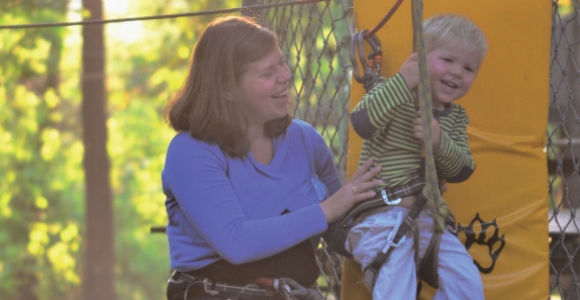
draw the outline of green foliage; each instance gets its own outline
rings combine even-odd
[[[0,170],[4,176],[0,177],[0,226],[3,230],[0,236],[0,294],[7,299],[38,299],[41,293],[45,299],[75,299],[75,287],[79,285],[78,267],[80,243],[79,231],[82,226],[82,174],[79,167],[82,157],[82,146],[78,139],[78,120],[71,109],[71,102],[60,94],[53,80],[59,76],[58,69],[65,29],[5,30],[1,35],[0,58],[3,62],[0,66],[0,139],[3,145],[0,149]],[[24,8],[9,0],[3,3],[4,7],[13,8],[0,16],[0,23],[50,22],[64,19],[66,1],[36,1],[28,14],[23,14]]]
[[[84,178],[82,166],[83,149],[80,122],[80,50],[81,46],[80,27],[4,30],[0,36],[0,137],[0,172],[0,228],[0,291],[0,299],[79,299],[82,270],[84,218]],[[185,78],[191,50],[200,31],[214,16],[206,16],[107,25],[107,65],[109,152],[112,164],[111,178],[114,194],[117,293],[120,299],[162,299],[169,270],[168,248],[165,235],[151,235],[149,227],[166,224],[166,217],[160,179],[167,144],[174,134],[164,122],[163,108]],[[0,2],[2,24],[22,24],[34,22],[65,22],[67,0],[13,1]],[[174,13],[238,7],[241,1],[149,1],[129,1],[129,8],[117,17]],[[121,35],[139,27],[130,40]],[[80,11],[68,11],[76,19],[80,18]],[[104,4],[117,5],[119,1],[108,1]]]
[[[166,235],[150,233],[150,226],[166,225],[167,221],[161,184],[161,175],[167,146],[174,133],[165,122],[163,114],[164,107],[181,86],[186,76],[192,49],[200,32],[215,16],[200,17],[169,19],[146,21],[135,24],[112,24],[107,27],[107,81],[110,118],[108,122],[109,136],[108,149],[112,164],[111,180],[113,185],[115,206],[117,292],[119,299],[163,299],[170,268]],[[175,0],[162,2],[149,0],[132,1],[126,15],[153,15],[236,7],[240,6],[240,1],[185,1]]]
[[[79,299],[82,278],[85,213],[82,130],[80,123],[81,26],[16,30],[4,30],[0,36],[0,170],[0,244],[0,299]],[[150,227],[167,223],[161,184],[161,175],[167,146],[174,133],[164,121],[163,108],[185,80],[192,49],[200,32],[216,15],[106,24],[106,55],[108,150],[111,161],[111,183],[114,195],[115,232],[116,288],[119,299],[163,299],[166,280],[169,273],[168,245],[165,234],[150,234]],[[319,82],[344,67],[341,61],[330,59],[330,63],[320,61],[318,55],[332,56],[338,46],[333,39],[312,44],[304,53],[290,53],[290,64],[302,66],[295,74],[302,98],[297,110],[297,117],[307,119],[315,124],[338,155],[344,142],[336,136],[346,129],[335,126],[335,114],[342,114],[342,106],[324,107],[320,115],[310,115],[309,106],[321,107],[347,95],[341,81],[325,85]],[[242,0],[105,0],[104,5],[107,18],[176,13],[238,7],[242,5]],[[0,24],[21,24],[35,22],[63,22],[67,15],[78,21],[83,11],[67,9],[69,0],[0,0]],[[310,20],[306,15],[299,20],[304,28],[329,32],[330,20]],[[303,42],[300,33],[293,37],[282,37],[286,46]]]
[[[562,16],[570,14],[574,12],[575,10],[575,5],[573,1],[574,0],[553,0],[553,1],[557,8],[558,14]]]

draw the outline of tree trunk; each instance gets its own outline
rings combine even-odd
[[[83,67],[82,80],[82,112],[84,155],[84,163],[86,190],[86,224],[84,270],[82,288],[82,299],[88,300],[99,299],[116,300],[114,285],[114,245],[112,195],[110,184],[110,164],[107,152],[106,103],[105,82],[105,54],[103,25],[84,25],[82,32],[83,37],[82,60]],[[83,0],[83,6],[90,14],[90,19],[101,19],[103,7],[101,0]]]

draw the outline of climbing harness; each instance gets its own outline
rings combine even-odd
[[[406,233],[410,230],[415,220],[420,213],[424,204],[427,202],[420,192],[413,206],[407,214],[399,227],[394,229],[389,236],[387,243],[387,247],[377,254],[371,263],[363,270],[365,281],[371,289],[374,288],[380,269],[387,260],[392,251],[400,246],[405,240]],[[394,232],[395,234],[391,239]]]
[[[340,223],[343,228],[347,228],[364,213],[382,207],[395,205],[399,204],[402,198],[419,193],[425,185],[423,178],[418,178],[409,183],[401,186],[389,188],[384,188],[376,191],[376,196],[359,202],[344,215]]]
[[[318,289],[304,287],[292,279],[288,278],[258,278],[255,283],[243,285],[234,285],[215,281],[208,278],[195,277],[182,272],[174,271],[168,281],[175,284],[189,283],[184,293],[184,300],[193,294],[196,296],[223,296],[228,299],[272,299],[295,300],[321,300],[323,296]]]

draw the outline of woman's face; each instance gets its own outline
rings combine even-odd
[[[277,45],[262,58],[245,66],[246,70],[238,81],[237,87],[231,97],[233,101],[237,101],[251,125],[262,126],[266,122],[286,116],[289,111],[289,88],[291,77],[289,69],[284,59],[284,55]]]

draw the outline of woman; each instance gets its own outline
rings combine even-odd
[[[188,77],[179,93],[168,106],[167,117],[170,124],[178,133],[170,143],[162,176],[169,222],[167,228],[170,252],[171,268],[175,271],[168,284],[168,299],[201,299],[227,299],[229,292],[208,292],[207,280],[235,285],[246,284],[273,278],[285,278],[307,287],[313,285],[318,275],[313,249],[318,237],[334,222],[357,202],[374,196],[373,188],[381,183],[373,179],[381,169],[371,169],[372,161],[365,163],[342,189],[331,152],[322,137],[306,122],[291,119],[289,112],[290,101],[289,92],[291,75],[274,33],[245,18],[228,17],[215,20],[201,34],[195,48]]]

